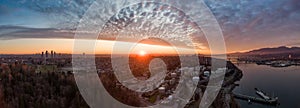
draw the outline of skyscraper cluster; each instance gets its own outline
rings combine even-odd
[[[57,55],[55,51],[51,50],[49,54],[49,51],[47,49],[46,51],[41,53],[41,57],[44,58],[44,57],[47,58],[53,58],[57,57]],[[50,53],[50,57],[49,55]]]

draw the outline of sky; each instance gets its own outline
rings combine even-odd
[[[94,0],[0,0],[0,54],[27,53],[34,53],[49,49],[57,50],[57,52],[63,52],[68,53],[72,52],[73,45],[74,31],[82,17]],[[227,50],[227,52],[239,52],[266,47],[289,46],[300,46],[300,0],[204,0],[207,5],[215,16],[220,25],[223,32]],[[104,52],[110,51],[107,47],[103,47],[104,44],[112,46],[114,41],[106,40],[99,40],[100,45],[98,50]],[[208,45],[204,42],[200,44],[204,51],[209,49]]]

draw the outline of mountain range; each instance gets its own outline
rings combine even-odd
[[[293,47],[279,46],[281,47],[267,48],[262,48],[253,50],[246,52],[240,52],[232,53],[229,55],[288,55],[286,54],[291,55],[300,55],[300,47]]]

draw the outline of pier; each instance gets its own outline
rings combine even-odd
[[[272,98],[268,100],[261,98],[250,96],[245,95],[241,94],[234,93],[233,96],[238,99],[245,100],[249,102],[253,102],[258,103],[271,105],[275,106],[279,105],[278,99],[276,98]]]

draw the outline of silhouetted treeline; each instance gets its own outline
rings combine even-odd
[[[14,64],[8,66],[2,70],[0,74],[1,84],[1,92],[0,101],[4,101],[0,108],[88,108],[88,106],[83,99],[80,94],[78,90],[72,72],[65,73],[51,72],[35,72],[34,69],[30,70],[31,66],[25,66],[21,64]]]

